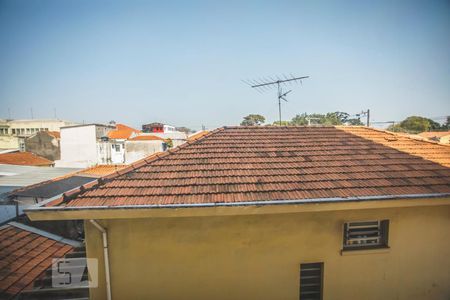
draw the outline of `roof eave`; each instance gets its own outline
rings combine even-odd
[[[91,219],[91,218],[102,219],[140,218],[145,217],[183,217],[227,215],[265,214],[303,212],[311,212],[360,209],[370,209],[423,206],[450,205],[450,193],[443,194],[426,194],[392,195],[338,198],[323,198],[288,200],[250,201],[242,202],[206,203],[152,205],[128,205],[112,206],[48,207],[36,206],[25,209],[25,213],[33,220]]]

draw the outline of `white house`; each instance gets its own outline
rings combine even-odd
[[[125,163],[125,141],[138,135],[141,132],[138,130],[123,124],[115,124],[115,129],[107,133],[110,140],[111,146],[111,160],[113,164],[121,164]]]
[[[61,136],[60,144],[61,150],[61,160],[55,162],[56,166],[65,167],[77,167],[84,168],[100,164],[109,164],[113,163],[111,157],[112,146],[108,138],[108,133],[116,128],[114,126],[99,124],[86,124],[84,125],[79,125],[62,127],[60,132]]]
[[[140,135],[129,139],[125,141],[125,163],[130,164],[136,161],[158,152],[162,152],[167,150],[167,145],[164,139],[153,135]]]

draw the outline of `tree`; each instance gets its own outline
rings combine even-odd
[[[241,126],[258,126],[264,123],[265,121],[265,117],[261,115],[257,114],[251,114],[243,118],[244,119],[241,123]]]
[[[325,114],[319,114],[315,113],[311,114],[304,113],[296,116],[292,119],[291,123],[295,125],[307,125],[311,124],[318,125],[341,125],[345,124],[354,125],[363,125],[359,118],[350,118],[350,115],[347,113],[337,111],[339,112],[332,112]]]
[[[388,129],[390,131],[397,132],[418,133],[426,131],[437,131],[445,129],[445,125],[442,126],[438,123],[430,119],[418,116],[410,116],[398,124],[389,126]]]
[[[291,122],[289,121],[281,121],[281,126],[287,126],[291,125]],[[272,125],[280,125],[280,121],[274,121]],[[268,126],[270,126],[269,124]]]
[[[194,131],[192,131],[192,130],[186,127],[176,127],[176,131],[184,132],[184,133],[188,134]]]
[[[173,148],[173,143],[172,139],[168,138],[165,140],[165,142],[166,144],[169,149],[172,148]]]

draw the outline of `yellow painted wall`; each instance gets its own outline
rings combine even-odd
[[[396,208],[279,214],[232,216],[99,220],[101,224],[108,228],[110,251],[113,299],[291,299],[299,299],[299,264],[305,262],[324,262],[324,299],[450,299],[450,206]],[[389,251],[380,253],[355,252],[351,255],[341,255],[343,222],[349,221],[385,219],[390,219]],[[104,279],[101,234],[90,224],[86,222],[87,256],[99,258],[100,286],[91,290],[91,299],[106,299]]]

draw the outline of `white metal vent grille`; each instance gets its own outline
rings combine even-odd
[[[380,221],[375,221],[353,222],[345,223],[344,228],[344,249],[355,249],[368,248],[387,247],[388,220],[382,220]]]

